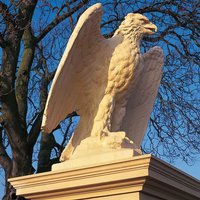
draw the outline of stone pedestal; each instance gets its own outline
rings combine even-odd
[[[136,156],[131,158],[119,159],[111,162],[107,162],[99,164],[88,164],[88,166],[73,166],[73,168],[64,169],[63,167],[53,169],[55,171],[9,179],[10,183],[17,189],[17,195],[21,195],[29,199],[36,200],[72,200],[79,199],[102,200],[165,200],[200,200],[200,182],[175,168],[156,158],[150,155],[143,155],[141,156]]]

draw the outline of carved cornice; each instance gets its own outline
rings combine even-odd
[[[200,193],[200,182],[192,177],[188,175],[150,155],[145,155],[141,156],[136,156],[129,159],[115,161],[115,162],[101,164],[101,165],[82,167],[71,170],[54,171],[21,177],[9,179],[10,183],[17,189],[17,195],[21,195],[27,198],[32,199],[80,199],[104,196],[118,194],[139,193],[145,195],[152,195],[159,198],[176,200],[181,199],[195,200],[199,199]]]

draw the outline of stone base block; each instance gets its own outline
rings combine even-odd
[[[59,170],[73,169],[77,168],[90,166],[93,165],[100,165],[105,163],[112,162],[117,160],[128,159],[133,157],[134,156],[139,155],[138,151],[136,150],[125,148],[124,149],[116,150],[110,150],[110,152],[107,148],[106,151],[102,152],[102,150],[98,153],[99,152],[95,152],[95,154],[89,154],[88,156],[84,156],[77,158],[76,157],[57,164],[54,164],[52,167],[52,171]]]
[[[120,159],[99,164],[91,163],[87,165],[66,169],[62,167],[54,171],[32,175],[9,179],[10,183],[16,188],[17,194],[33,200],[79,200],[83,199],[98,200],[200,200],[200,181],[188,175],[150,155],[142,155],[129,158]]]

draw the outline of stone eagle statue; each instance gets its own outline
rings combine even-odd
[[[161,48],[155,46],[142,56],[140,52],[140,43],[143,36],[153,34],[158,28],[153,24],[143,15],[131,13],[127,15],[112,38],[106,40],[102,35],[100,29],[100,25],[102,14],[102,5],[99,3],[92,6],[83,13],[78,22],[70,38],[55,75],[48,97],[43,117],[42,126],[43,132],[49,133],[70,113],[77,111],[80,116],[80,121],[70,141],[63,152],[61,157],[61,161],[86,155],[125,148],[140,149],[140,145],[143,138],[161,79],[163,60],[163,52]]]

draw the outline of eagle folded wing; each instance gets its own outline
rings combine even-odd
[[[160,83],[162,72],[163,61],[164,57],[162,49],[158,47],[154,47],[147,52],[143,56],[143,61],[142,65],[143,69],[136,83],[128,102],[126,109],[126,114],[123,120],[121,129],[126,132],[128,138],[134,142],[136,148],[140,149],[140,146],[145,133],[153,106],[157,93]]]
[[[90,63],[94,63],[94,61],[91,61],[91,57],[93,57],[95,52],[94,48],[104,39],[100,32],[100,24],[102,13],[102,8],[101,4],[95,4],[82,14],[70,38],[65,51],[60,62],[53,81],[48,97],[43,117],[42,126],[43,132],[50,133],[67,115],[77,109],[80,110],[79,115],[82,108],[85,107],[89,109],[88,103],[92,97],[89,92],[85,91],[90,89],[89,87],[93,84],[92,82],[95,77],[95,71],[94,66]]]

